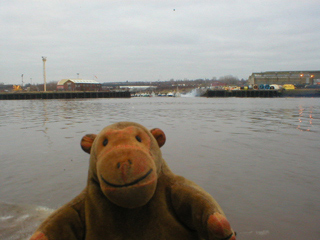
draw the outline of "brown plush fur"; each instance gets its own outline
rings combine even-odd
[[[84,151],[90,154],[90,162],[87,186],[77,197],[57,210],[43,222],[30,240],[71,240],[75,239],[98,240],[102,239],[115,240],[157,239],[161,240],[180,239],[213,239],[235,240],[235,234],[231,228],[222,210],[215,200],[201,188],[194,183],[180,176],[173,174],[163,159],[160,148],[165,142],[165,135],[161,129],[148,130],[139,124],[128,122],[121,122],[106,127],[97,135],[86,135],[81,142],[81,146]]]

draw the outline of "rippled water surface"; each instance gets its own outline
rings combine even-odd
[[[0,239],[26,239],[39,223],[54,209],[69,201],[81,191],[86,185],[89,155],[82,151],[79,144],[82,136],[88,133],[98,133],[103,127],[118,121],[135,121],[149,128],[159,127],[166,133],[167,141],[162,150],[164,158],[174,172],[192,180],[204,188],[220,203],[233,227],[238,233],[238,239],[319,239],[320,193],[320,98],[276,98],[270,99],[246,98],[133,98],[127,99],[42,100],[0,101],[0,129],[1,133],[0,148]]]

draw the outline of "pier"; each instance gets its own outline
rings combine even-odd
[[[206,97],[254,97],[267,98],[278,97],[282,96],[283,92],[278,90],[208,90],[205,94]]]
[[[130,98],[130,92],[126,91],[122,92],[118,92],[114,91],[115,92],[30,92],[8,93],[1,93],[0,96],[0,100],[21,100],[42,99],[65,99],[86,98]]]
[[[285,89],[277,90],[257,90],[250,89],[246,90],[207,90],[207,91],[204,95],[204,97],[230,97],[255,98],[263,98],[284,97],[320,97],[320,89],[301,89],[283,90]]]

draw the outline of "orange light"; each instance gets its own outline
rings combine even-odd
[[[303,77],[303,74],[300,74],[300,77]]]
[[[311,78],[315,77],[313,76],[315,75],[311,75]]]

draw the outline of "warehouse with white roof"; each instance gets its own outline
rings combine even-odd
[[[101,89],[101,83],[100,83],[95,80],[91,80],[75,79],[61,79],[57,84],[57,90],[64,91],[100,91]]]

